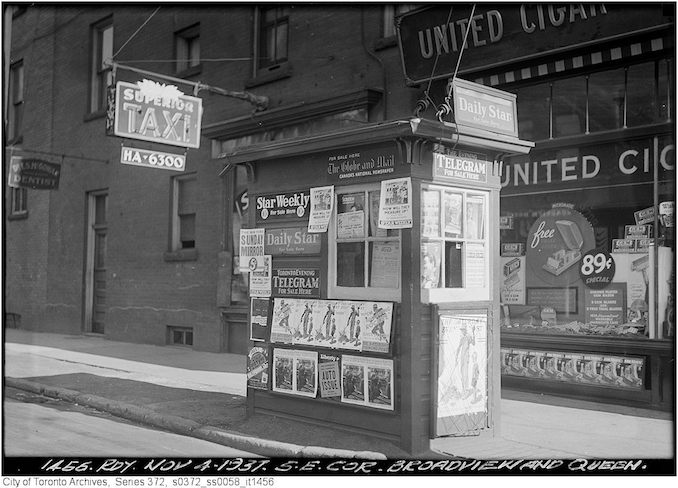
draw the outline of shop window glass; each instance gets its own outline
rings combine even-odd
[[[517,107],[519,134],[521,139],[534,141],[539,140],[548,139],[550,135],[550,117],[551,95],[551,85],[547,83],[523,88],[516,91],[517,97]]]
[[[659,108],[659,121],[662,122],[670,120],[673,115],[671,111],[671,105],[674,101],[673,98],[674,76],[674,64],[669,60],[662,60],[658,62],[658,73],[657,77],[658,85],[658,89],[657,104]]]
[[[630,66],[627,73],[627,126],[631,127],[649,124],[656,122],[658,118],[658,109],[656,97],[648,95],[654,95],[655,89],[655,62],[650,62],[641,64]]]
[[[331,247],[331,274],[335,277],[330,286],[332,298],[362,298],[366,289],[370,289],[371,296],[383,299],[399,300],[401,257],[401,234],[399,230],[381,229],[377,227],[380,192],[377,185],[353,187],[336,191],[335,216],[330,237]]]
[[[582,134],[585,132],[586,124],[586,77],[576,77],[568,79],[555,81],[553,85],[553,113],[554,137],[561,137]]]
[[[607,71],[590,74],[588,81],[588,113],[589,117],[588,122],[588,132],[594,132],[617,129],[623,126],[624,103],[625,69],[616,69],[618,70]]]

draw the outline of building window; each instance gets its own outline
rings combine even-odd
[[[377,228],[380,191],[379,184],[354,186],[338,189],[336,195],[334,224],[330,228],[330,276],[336,277],[330,284],[330,298],[360,299],[367,292],[376,299],[400,301],[401,247],[401,231]]]
[[[173,216],[172,214],[171,251],[177,251],[195,248],[196,241],[195,237],[196,215],[197,191],[197,179],[195,174],[174,177],[172,180],[172,190],[173,188],[172,200]]]
[[[258,38],[258,43],[256,52],[257,66],[258,69],[273,67],[287,61],[288,57],[289,8],[290,7],[276,6],[274,7],[263,7],[259,9]]]
[[[176,67],[177,73],[183,73],[190,70],[191,73],[199,71],[200,59],[200,37],[199,24],[195,25],[175,33],[176,57]]]
[[[92,51],[91,84],[90,113],[101,112],[106,109],[107,97],[107,88],[112,85],[112,70],[111,66],[107,64],[113,61],[113,40],[114,42],[112,18],[97,24],[92,27]]]
[[[631,65],[624,68],[596,72],[520,88],[514,91],[517,95],[520,137],[529,140],[540,140],[593,133],[666,122],[671,119],[671,89],[672,81],[671,61],[664,59]]]
[[[416,8],[416,6],[411,4],[393,4],[391,5],[384,5],[383,10],[382,37],[386,38],[391,37],[396,35],[395,24],[395,19],[396,17]]]
[[[8,109],[8,121],[7,132],[8,141],[13,142],[17,142],[21,139],[22,132],[24,105],[24,66],[22,60],[11,65],[10,69],[9,90],[10,97]]]
[[[193,328],[187,327],[183,327],[167,326],[167,342],[169,345],[186,346],[193,346]]]
[[[28,212],[27,205],[27,188],[11,188],[10,196],[11,200],[10,205],[10,212],[9,216],[12,218],[21,217],[26,217]]]

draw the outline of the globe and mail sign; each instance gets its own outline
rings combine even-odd
[[[200,98],[185,95],[174,86],[161,84],[147,80],[135,84],[119,81],[116,85],[113,134],[117,136],[128,138],[190,148],[198,148],[200,143],[202,102]]]

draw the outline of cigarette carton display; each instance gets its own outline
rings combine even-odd
[[[557,277],[581,259],[581,253],[580,249],[583,244],[583,237],[576,223],[568,220],[558,220],[556,225],[560,233],[567,248],[555,252],[552,256],[548,258],[546,263],[543,268]]]

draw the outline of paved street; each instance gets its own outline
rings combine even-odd
[[[7,395],[3,405],[4,419],[4,447],[6,456],[64,456],[109,457],[113,456],[142,457],[162,456],[175,457],[259,457],[254,454],[193,438],[141,427],[91,410],[58,404],[58,402],[32,403],[37,398],[23,398],[29,402],[15,400],[18,392],[13,392]]]

